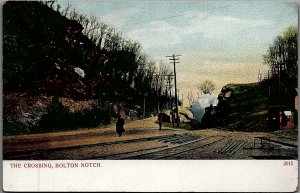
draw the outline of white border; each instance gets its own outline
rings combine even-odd
[[[121,161],[111,160],[96,160],[77,161],[71,160],[57,161],[5,161],[4,159],[3,164],[4,169],[3,186],[5,191],[25,191],[29,192],[46,191],[127,191],[138,192],[142,191],[155,192],[188,192],[192,191],[217,192],[292,192],[297,191],[298,183],[298,160],[242,160],[179,160],[156,161],[126,160]],[[51,168],[29,169],[23,167],[25,163],[51,163],[54,167],[56,163],[78,163],[79,168]],[[86,168],[80,167],[80,163],[100,163],[102,167]],[[22,164],[22,168],[11,168],[10,163],[18,163]],[[292,163],[292,165],[283,165],[287,162]]]
[[[71,169],[27,169],[23,168],[19,169],[10,168],[9,163],[47,162],[45,161],[3,161],[0,168],[2,177],[1,184],[5,191],[77,191],[147,191],[185,191],[246,192],[254,191],[257,192],[292,192],[296,191],[298,180],[298,161],[293,160],[293,166],[283,166],[284,160],[274,160],[270,161],[266,160],[245,160],[241,161],[237,160],[212,160],[190,161],[102,161],[90,161],[101,163],[102,167],[86,169],[81,168]],[[70,161],[46,161],[53,163],[72,162]],[[0,41],[0,56],[2,56],[2,41]],[[295,2],[299,5],[299,0],[288,0],[288,2]],[[2,86],[2,74],[0,72],[0,83]],[[81,163],[89,161],[72,161],[73,162]],[[0,40],[2,40],[2,30],[0,30]],[[2,59],[1,58],[0,64],[2,73]],[[2,94],[1,95],[0,106],[2,106]],[[2,5],[0,11],[0,15],[2,16]],[[2,117],[2,107],[0,112],[1,119]],[[2,140],[0,146],[2,151]],[[0,21],[2,27],[2,17]],[[298,67],[298,75],[300,70]],[[2,128],[0,132],[2,136]],[[2,153],[0,157],[2,161]],[[298,15],[300,14],[299,8]]]

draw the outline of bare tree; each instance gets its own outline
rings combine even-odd
[[[163,90],[164,87],[165,89],[167,82],[167,75],[171,75],[172,74],[172,70],[169,65],[167,65],[161,60],[159,63],[158,69],[158,73],[157,73],[159,78],[158,79],[158,87],[161,93]]]
[[[99,29],[97,30],[99,30],[97,42],[97,46],[99,43],[100,47],[101,49],[102,47],[102,43],[106,33],[106,31],[108,27],[108,25],[105,25],[107,24],[101,22],[99,25]]]
[[[70,8],[71,10],[71,6],[69,2],[68,1],[67,7],[59,13],[63,14],[61,15],[64,16],[66,17],[69,13]]]

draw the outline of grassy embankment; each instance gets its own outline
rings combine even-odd
[[[258,83],[242,84],[229,84],[223,87],[227,92],[231,91],[231,96],[226,100],[220,103],[219,104],[218,108],[223,111],[224,127],[229,130],[244,131],[267,131],[268,98],[268,85],[266,81]],[[179,128],[184,129],[190,130],[199,129],[199,124],[196,124],[193,122],[190,123],[181,123]],[[173,127],[172,123],[164,123],[163,126],[168,127]],[[179,111],[182,111],[186,113],[190,109],[183,109],[179,108]]]
[[[231,91],[231,95],[229,99],[223,102],[220,107],[224,112],[224,117],[225,127],[230,130],[247,131],[267,131],[267,125],[268,103],[268,85],[266,81],[258,83],[242,84],[230,84],[225,86],[225,88]]]

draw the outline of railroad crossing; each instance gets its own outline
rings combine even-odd
[[[157,127],[150,127],[146,128],[133,126],[135,127],[129,128],[128,127],[123,137],[117,137],[113,127],[111,128],[53,134],[43,134],[27,136],[13,137],[13,139],[7,138],[4,139],[5,147],[13,147],[17,149],[4,148],[4,160],[126,160],[169,160],[173,159],[177,160],[192,159],[198,160],[205,159],[297,159],[297,138],[282,137],[273,133],[264,133],[260,132],[254,133],[226,131],[218,129],[192,130],[187,130],[172,128],[164,128],[160,132]]]

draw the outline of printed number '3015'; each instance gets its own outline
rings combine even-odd
[[[284,161],[283,164],[285,166],[292,166],[293,165],[293,161]]]

